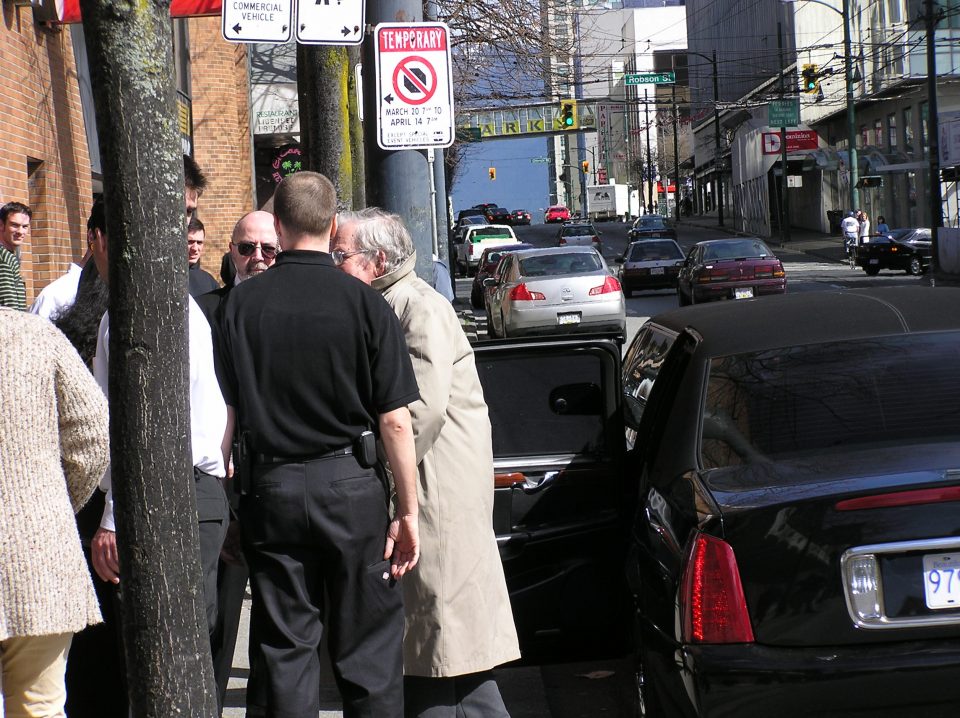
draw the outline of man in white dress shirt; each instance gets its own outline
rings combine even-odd
[[[29,309],[31,313],[41,316],[52,321],[63,310],[73,304],[76,299],[81,273],[83,268],[92,255],[91,250],[95,229],[92,225],[92,215],[87,224],[87,249],[79,264],[71,262],[67,272],[46,286],[39,294]]]

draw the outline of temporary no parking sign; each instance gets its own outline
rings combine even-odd
[[[450,70],[449,29],[444,23],[383,23],[376,26],[376,75],[378,118],[378,145],[384,149],[421,149],[450,146],[454,138],[454,121],[452,79]]]

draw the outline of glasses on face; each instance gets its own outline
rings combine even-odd
[[[342,265],[345,261],[351,257],[368,253],[368,250],[343,251],[344,250],[336,249],[331,252],[331,256],[335,265],[338,266]]]
[[[252,255],[255,249],[259,247],[262,256],[269,259],[276,256],[278,249],[277,245],[273,244],[268,244],[248,242],[233,243],[240,255],[245,257]]]

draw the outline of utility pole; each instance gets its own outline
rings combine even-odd
[[[672,112],[673,116],[673,140],[674,162],[674,202],[675,210],[674,212],[675,220],[679,221],[680,217],[680,203],[679,199],[680,191],[680,186],[679,133],[678,111],[676,101],[675,82],[671,87]],[[676,71],[674,66],[674,73]]]
[[[781,198],[780,225],[780,246],[782,247],[786,241],[790,241],[789,216],[788,173],[787,146],[787,127],[781,127],[781,165],[782,169],[780,194]],[[784,99],[785,91],[782,23],[778,21],[777,26],[778,47],[780,71],[780,100]]]
[[[644,106],[646,129],[646,166],[645,170],[647,177],[647,202],[648,206],[647,211],[651,211],[653,204],[653,196],[652,173],[651,156],[650,133],[649,108],[647,88],[644,88]]]
[[[716,178],[718,215],[718,223],[720,227],[724,227],[724,199],[721,156],[719,108],[718,71],[716,51],[714,49],[712,59],[714,104],[714,120],[715,146],[714,165],[716,174]]]
[[[942,205],[939,163],[939,140],[935,32],[938,18],[934,14],[934,0],[925,0],[926,44],[928,103],[928,121],[927,133],[929,140],[929,186],[932,246],[931,270],[934,275],[939,271],[938,253],[939,249],[939,229],[942,225]]]
[[[431,203],[431,169],[424,150],[384,150],[378,145],[377,88],[375,71],[376,53],[373,40],[363,43],[363,66],[370,69],[363,73],[365,157],[368,204],[378,206],[401,217],[412,238],[417,254],[416,274],[432,285],[433,273],[432,253],[434,244]],[[422,3],[415,0],[380,0],[367,6],[368,24],[374,27],[381,22],[413,23],[423,21]]]

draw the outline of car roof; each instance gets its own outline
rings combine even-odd
[[[544,247],[512,252],[521,259],[539,254],[564,254],[587,253],[597,254],[597,251],[591,246],[566,245],[558,247]]]
[[[907,286],[896,287],[792,293],[753,299],[710,303],[668,311],[653,317],[650,321],[679,333],[690,328],[702,337],[701,348],[709,356],[722,356],[785,347],[918,332],[960,330],[960,288],[946,287]]]
[[[494,252],[509,252],[520,251],[534,248],[534,246],[528,243],[521,242],[519,243],[514,243],[510,244],[484,247],[481,256],[487,255]]]

